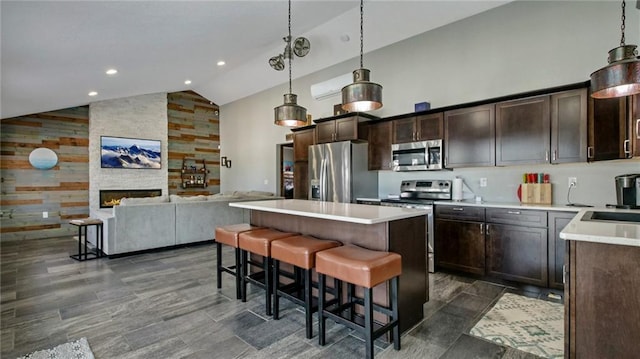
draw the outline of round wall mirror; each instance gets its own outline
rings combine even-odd
[[[54,151],[48,148],[36,148],[30,153],[29,157],[29,161],[31,165],[35,168],[44,170],[53,168],[58,162],[58,157]]]

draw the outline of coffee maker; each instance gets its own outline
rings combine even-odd
[[[615,177],[617,208],[640,209],[640,174],[628,174],[624,175],[620,175]]]

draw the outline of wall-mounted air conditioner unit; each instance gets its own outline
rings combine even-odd
[[[344,75],[339,76],[326,81],[311,85],[310,90],[312,97],[316,100],[322,100],[338,94],[339,94],[344,86],[348,85],[353,82],[353,77],[352,72]]]

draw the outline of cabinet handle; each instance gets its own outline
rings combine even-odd
[[[566,265],[563,265],[562,268],[562,283],[565,284],[566,284]]]
[[[636,122],[636,139],[640,139],[640,119],[637,119]]]
[[[594,153],[594,148],[591,146],[590,145],[587,149],[587,157],[589,158],[593,158],[594,156],[593,151]]]
[[[447,167],[448,157],[445,156],[443,165],[445,166],[443,167]]]
[[[556,161],[557,159],[557,150],[554,150],[552,156],[552,161]]]
[[[630,156],[631,153],[630,148],[630,139],[629,141],[628,139],[623,142],[623,148],[625,155]]]
[[[458,207],[453,207],[452,210],[455,211],[464,211],[464,208]]]
[[[480,223],[480,234],[483,235],[484,235],[484,224],[482,223]]]
[[[488,236],[489,234],[490,236],[490,225],[488,224],[486,224],[485,234]]]
[[[507,213],[510,214],[519,215],[522,213],[519,211],[508,211]]]
[[[545,152],[545,161],[549,161],[549,152],[547,149]]]

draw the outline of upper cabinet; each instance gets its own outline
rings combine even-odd
[[[496,103],[496,165],[502,166],[507,165],[546,163],[586,162],[587,138],[587,88],[580,89],[527,98],[518,100]]]
[[[390,170],[391,156],[392,128],[393,121],[385,121],[384,122],[370,123],[368,130],[368,170]]]
[[[630,138],[632,157],[640,156],[640,95],[635,95],[630,98],[631,105],[630,107],[631,113],[630,118],[631,120],[629,124],[630,126],[629,133],[631,134]]]
[[[434,113],[430,114],[417,116],[395,120],[392,122],[393,126],[393,135],[392,144],[438,139],[443,139],[443,113]]]
[[[635,95],[626,97],[607,99],[589,99],[588,144],[588,160],[593,161],[629,158],[640,155],[640,96]]]
[[[495,166],[495,104],[477,106],[444,112],[444,146],[445,158],[444,165],[448,168],[490,166]]]
[[[308,147],[314,144],[315,134],[314,127],[309,129],[299,130],[294,130],[293,133],[294,160],[295,161],[308,161]]]
[[[548,163],[550,155],[550,101],[549,96],[539,96],[520,100],[496,103],[496,165],[502,166],[507,165]]]
[[[361,122],[370,119],[379,119],[376,117],[359,113],[356,114],[348,114],[346,118],[342,114],[340,118],[320,120],[316,122],[316,144],[324,143],[355,140],[367,140],[367,132],[361,124]]]
[[[551,163],[583,162],[587,160],[587,88],[562,92],[551,95]]]

